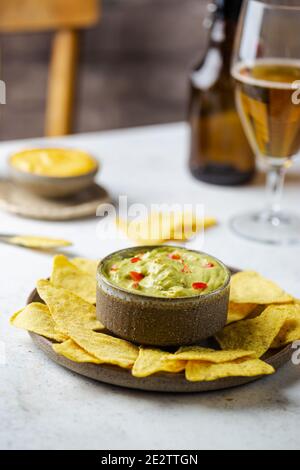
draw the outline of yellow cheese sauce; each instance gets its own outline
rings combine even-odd
[[[12,167],[20,171],[41,176],[54,177],[74,177],[87,174],[97,169],[97,163],[95,159],[87,153],[79,150],[63,149],[55,149],[46,148],[42,149],[32,149],[19,152],[11,156],[9,162]]]

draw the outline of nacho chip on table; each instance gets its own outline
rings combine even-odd
[[[204,230],[216,225],[217,223],[216,219],[207,217],[200,221],[195,214],[179,212],[157,212],[153,211],[147,218],[140,220],[135,220],[127,221],[120,218],[118,219],[117,224],[118,228],[122,230],[127,236],[130,239],[141,245],[149,245],[162,244],[168,241],[185,241],[191,238],[201,230],[204,229]]]
[[[274,368],[266,363],[258,359],[251,359],[251,360],[231,362],[230,363],[212,364],[194,361],[188,362],[186,366],[186,379],[191,382],[208,382],[230,377],[259,377],[265,375],[270,375],[275,372]]]
[[[53,344],[52,348],[57,354],[61,355],[74,362],[79,363],[88,363],[99,364],[103,363],[100,360],[88,353],[74,342],[72,339],[69,339],[59,344]]]
[[[278,349],[282,347],[292,343],[295,341],[300,340],[300,304],[293,304],[295,305],[279,306],[272,306],[268,307],[269,314],[275,315],[284,313],[286,316],[286,320],[278,335],[274,340],[271,346],[272,349]]]
[[[160,372],[178,373],[183,371],[185,368],[186,362],[178,359],[172,360],[169,359],[170,353],[156,349],[148,348],[141,347],[137,358],[132,370],[132,374],[134,377],[141,378],[147,377]]]
[[[49,238],[36,236],[17,236],[9,238],[9,242],[13,244],[22,246],[28,248],[43,250],[49,250],[57,248],[72,246],[72,243],[68,241],[60,239]]]
[[[252,351],[256,353],[256,357],[259,358],[265,354],[270,348],[275,339],[284,325],[287,318],[286,312],[282,311],[275,315],[267,308],[260,316],[253,319],[245,320],[235,323],[224,328],[224,330],[216,335],[217,340],[223,350],[241,350]]]
[[[183,212],[175,214],[175,216],[172,220],[171,231],[171,240],[174,241],[178,240],[187,241],[192,238],[200,232],[216,226],[218,222],[217,222],[216,218],[210,217],[205,217],[201,219],[195,214],[191,212]],[[182,239],[181,237],[182,233],[183,235]]]
[[[257,304],[246,303],[244,304],[238,304],[230,301],[229,306],[227,323],[228,325],[235,322],[243,320],[249,316],[256,308]]]
[[[14,326],[37,334],[58,342],[64,342],[68,337],[59,331],[53,319],[47,306],[43,304],[39,303],[31,303],[21,310],[15,313],[10,320],[10,323]]]
[[[135,361],[138,355],[138,348],[129,342],[101,333],[96,333],[93,329],[98,330],[102,327],[101,323],[96,320],[96,311],[95,307],[74,294],[64,289],[55,287],[48,281],[38,281],[38,293],[48,306],[52,316],[61,331],[68,335],[72,339],[83,349],[88,353],[94,356],[102,362],[119,366],[123,368],[131,368]]]
[[[232,276],[231,283],[230,301],[239,304],[257,304],[262,305],[277,304],[294,303],[294,298],[282,290],[278,285],[255,272],[251,271],[243,271]]]
[[[211,349],[204,348],[197,346],[192,346],[190,347],[183,347],[178,350],[175,354],[168,357],[169,360],[198,361],[218,364],[230,362],[241,359],[248,359],[255,358],[255,352],[239,350],[220,351]]]
[[[73,325],[76,329],[84,328],[94,330],[103,330],[104,326],[96,319],[96,307],[90,303],[86,301],[69,291],[65,289],[53,286],[51,282],[47,280],[40,280],[37,284],[37,289],[41,298],[48,306],[52,316],[59,329],[67,334],[69,325]]]
[[[96,304],[96,279],[86,272],[78,268],[63,255],[58,255],[54,257],[53,268],[51,276],[51,282],[54,286],[66,289],[92,304]]]
[[[69,261],[73,264],[79,269],[82,271],[86,272],[88,274],[94,278],[92,279],[96,279],[97,270],[99,262],[99,260],[95,260],[84,258],[76,257],[78,258],[73,258]]]

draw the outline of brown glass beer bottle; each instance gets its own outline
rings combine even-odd
[[[191,127],[191,151],[189,164],[192,174],[199,180],[218,185],[237,185],[249,182],[255,173],[255,158],[244,133],[236,108],[234,88],[234,81],[231,75],[231,60],[237,24],[243,0],[216,0],[208,6],[212,16],[210,23],[210,38],[206,53],[202,61],[191,73],[191,93],[189,113],[189,119]]]

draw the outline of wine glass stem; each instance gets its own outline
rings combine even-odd
[[[268,202],[269,206],[268,208],[269,212],[275,216],[280,214],[281,210],[281,204],[285,178],[286,170],[284,166],[280,165],[273,165],[269,167],[267,174],[267,190]]]

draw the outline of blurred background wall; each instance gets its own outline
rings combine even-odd
[[[75,132],[84,132],[176,121],[185,119],[188,94],[188,73],[191,67],[203,54],[206,44],[206,33],[202,25],[206,10],[207,0],[103,0],[103,15],[100,24],[91,30],[82,32],[82,46],[77,105]],[[33,34],[1,35],[1,78],[7,83],[7,105],[2,108],[0,127],[0,139],[22,138],[43,135],[46,88],[52,34]]]

